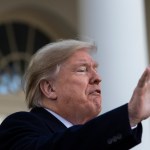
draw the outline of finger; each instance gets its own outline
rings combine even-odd
[[[148,76],[147,81],[150,82],[150,67],[148,67]]]
[[[141,88],[144,87],[145,83],[147,82],[147,79],[149,75],[149,68],[146,68],[146,69],[139,80],[139,82],[138,82],[138,87],[140,87]],[[149,78],[150,78],[150,77]],[[149,80],[150,80],[150,79]]]

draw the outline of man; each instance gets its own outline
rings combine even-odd
[[[150,113],[150,67],[146,68],[135,89],[132,97],[129,103],[119,107],[109,112],[99,116],[98,115],[101,111],[101,104],[102,100],[101,95],[101,77],[98,75],[97,70],[98,64],[93,59],[90,54],[96,49],[93,44],[85,42],[73,40],[63,40],[58,42],[47,45],[39,50],[32,58],[24,77],[24,85],[27,104],[31,111],[29,112],[18,112],[11,115],[6,118],[1,125],[0,130],[0,150],[81,150],[115,150],[127,150],[140,143],[141,141],[142,128],[141,121],[149,117]]]

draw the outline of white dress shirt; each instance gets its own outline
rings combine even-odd
[[[60,121],[68,128],[74,125],[59,115],[52,111],[46,108],[44,109],[46,110],[54,116]]]

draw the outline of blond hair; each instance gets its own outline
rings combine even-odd
[[[76,51],[81,49],[85,48],[90,51],[97,48],[95,46],[93,43],[80,41],[76,40],[62,40],[52,43],[50,43],[38,50],[32,57],[24,76],[23,81],[23,85],[25,93],[26,99],[27,104],[28,108],[38,107],[42,107],[42,103],[41,101],[42,97],[42,93],[39,86],[41,80],[46,79],[53,79],[59,71],[58,66],[60,65]]]

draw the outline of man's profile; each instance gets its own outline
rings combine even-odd
[[[95,45],[89,42],[85,42],[76,40],[62,40],[57,42],[51,43],[43,47],[34,54],[25,73],[24,80],[24,86],[27,105],[30,110],[29,112],[17,112],[7,117],[2,123],[0,127],[0,150],[10,150],[8,149],[16,150],[61,150],[94,150],[98,149],[107,150],[114,150],[112,149],[125,150],[130,149],[141,142],[142,128],[141,121],[149,117],[150,115],[150,67],[146,68],[136,87],[129,103],[123,105],[102,115],[98,116],[101,111],[102,102],[101,89],[101,78],[97,71],[98,63],[92,58],[91,53],[97,49]]]

